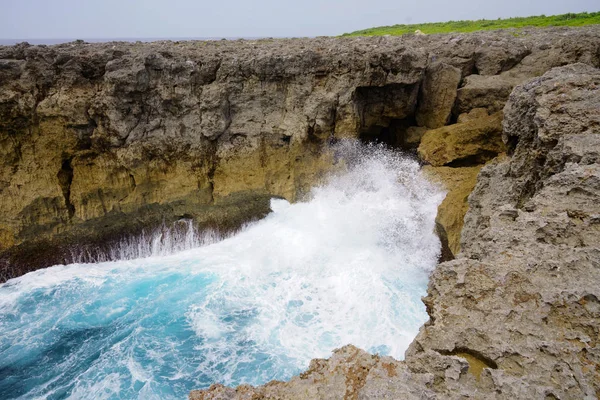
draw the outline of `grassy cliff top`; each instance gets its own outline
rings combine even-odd
[[[490,30],[512,28],[563,26],[579,26],[595,24],[600,24],[600,12],[584,12],[582,13],[572,13],[550,16],[545,15],[492,20],[475,20],[453,21],[433,23],[411,24],[403,24],[388,26],[376,27],[344,34],[341,36],[367,36],[400,35],[411,33],[419,30],[426,34],[458,32],[471,32],[483,30]]]

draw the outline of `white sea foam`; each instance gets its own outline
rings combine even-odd
[[[348,167],[311,192],[309,201],[293,204],[277,199],[272,200],[272,213],[263,220],[249,226],[235,236],[219,241],[189,239],[201,237],[194,231],[174,240],[162,241],[171,245],[152,247],[146,237],[122,245],[119,250],[125,259],[136,254],[152,257],[134,260],[59,266],[27,274],[0,288],[0,361],[0,371],[5,362],[23,366],[22,376],[42,375],[40,382],[22,378],[22,391],[10,387],[15,397],[36,397],[52,391],[76,398],[91,393],[100,398],[114,396],[122,398],[152,397],[167,398],[184,396],[189,390],[214,383],[237,384],[244,382],[259,384],[272,379],[287,379],[307,367],[311,357],[327,357],[334,348],[351,343],[363,348],[400,358],[427,316],[420,300],[425,291],[428,272],[436,265],[440,244],[433,232],[436,209],[444,195],[420,175],[418,163],[381,148],[346,143],[338,148],[339,160]],[[41,373],[36,368],[56,368],[56,372]],[[51,366],[38,362],[44,353]],[[165,256],[175,248],[188,250]],[[69,375],[60,375],[62,371],[76,371]],[[36,361],[29,365],[24,359]]]

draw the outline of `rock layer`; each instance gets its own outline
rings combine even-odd
[[[430,318],[410,347],[403,362],[370,355],[351,347],[338,349],[330,360],[314,360],[308,372],[287,382],[273,382],[258,388],[244,387],[229,389],[218,386],[189,395],[192,399],[291,398],[403,398],[407,399],[456,398],[500,399],[529,398],[591,399],[600,397],[600,82],[600,69],[584,64],[574,64],[554,69],[515,88],[504,108],[503,139],[510,153],[483,166],[470,199],[461,239],[462,250],[454,260],[440,264],[432,275],[425,301]]]

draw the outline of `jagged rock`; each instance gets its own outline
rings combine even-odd
[[[557,68],[514,89],[505,108],[504,136],[510,155],[492,161],[481,170],[471,196],[462,234],[462,249],[455,260],[440,264],[432,274],[425,302],[430,318],[409,348],[404,362],[390,362],[397,374],[384,375],[379,360],[367,359],[355,363],[368,370],[366,384],[358,389],[358,398],[470,398],[485,399],[530,398],[591,399],[600,396],[600,137],[600,70],[582,63]],[[298,377],[287,383],[272,383],[252,390],[262,395],[270,385],[277,385],[279,398],[287,398],[286,387],[296,394]],[[326,373],[322,379],[340,379],[338,374],[348,374],[349,368]],[[334,392],[342,399],[345,389],[336,388]],[[199,393],[209,399],[214,389]],[[346,389],[357,391],[349,378]],[[244,398],[237,393],[229,392],[232,398]],[[376,372],[379,380],[368,380]]]
[[[446,125],[450,116],[457,94],[457,89],[461,79],[461,72],[458,68],[442,63],[435,63],[427,68],[423,82],[421,86],[419,97],[419,104],[416,116],[416,120],[419,125],[429,128],[437,128]]]
[[[155,43],[68,44],[56,46],[28,46],[0,47],[0,58],[7,67],[0,69],[0,192],[0,266],[0,281],[35,268],[67,261],[71,247],[83,245],[97,247],[119,239],[119,235],[133,234],[186,217],[221,230],[234,229],[246,221],[266,215],[272,195],[294,201],[316,184],[332,165],[332,155],[323,147],[335,136],[358,136],[361,118],[379,118],[379,112],[390,118],[403,118],[414,112],[420,79],[427,63],[427,53],[394,40],[378,49],[377,41],[345,41],[345,46],[332,39],[315,40]]]
[[[469,199],[470,206],[462,234],[462,253],[457,260],[439,265],[432,278],[427,301],[434,322],[423,328],[410,350],[434,348],[444,351],[468,349],[493,366],[482,385],[489,385],[508,397],[531,398],[549,396],[557,398],[595,398],[600,392],[600,349],[598,340],[600,315],[600,248],[598,216],[600,212],[600,134],[600,70],[580,63],[555,69],[515,89],[505,108],[504,137],[513,156],[493,162],[481,171],[477,184]]]
[[[55,46],[0,46],[0,264],[0,281],[38,267],[64,261],[69,247],[88,243],[105,244],[121,234],[188,217],[218,226],[234,226],[245,218],[264,216],[270,195],[296,200],[326,173],[332,158],[322,147],[332,140],[372,133],[378,138],[393,137],[397,127],[415,126],[420,88],[427,93],[426,71],[440,71],[456,80],[456,67],[464,78],[475,73],[498,73],[518,77],[538,75],[555,65],[579,61],[599,65],[599,28],[590,27],[575,29],[524,30],[517,38],[510,32],[483,32],[468,34],[362,38],[320,38],[312,39],[88,44],[81,41]],[[430,86],[431,99],[421,96],[423,116],[425,104],[443,104],[444,119],[449,101],[440,101],[440,93]],[[503,99],[491,105],[481,105],[489,109],[498,108]]]
[[[447,245],[451,254],[444,258],[454,258],[460,251],[460,238],[462,230],[464,217],[468,209],[468,197],[473,190],[477,180],[477,176],[482,166],[478,166],[457,168],[424,166],[423,172],[429,179],[442,185],[447,192],[446,196],[438,208],[438,213],[436,217],[436,229],[441,241]]]
[[[489,114],[502,110],[511,92],[516,85],[527,80],[528,76],[514,77],[502,75],[493,75],[489,76],[475,75],[470,75],[464,79],[464,84],[457,92],[457,97],[453,112],[457,115],[467,113],[476,108],[486,108]]]
[[[422,138],[418,150],[418,154],[423,161],[434,166],[466,166],[484,163],[506,150],[502,140],[502,112],[493,115],[426,131]]]
[[[246,399],[282,399],[293,400],[316,399],[330,400],[345,399],[363,399],[378,398],[395,399],[399,398],[414,399],[421,398],[425,394],[432,396],[433,392],[425,388],[432,386],[433,375],[423,375],[416,377],[415,384],[407,384],[406,378],[414,377],[405,365],[390,357],[382,357],[370,354],[353,346],[349,345],[334,351],[332,357],[326,360],[320,359],[312,360],[309,369],[300,375],[293,378],[288,382],[282,382],[274,381],[264,386],[254,388],[248,385],[242,385],[235,389],[225,387],[217,384],[212,386],[206,391],[192,391],[189,396],[189,400]]]
[[[542,75],[551,68],[575,62],[582,62],[596,66],[600,65],[600,55],[593,53],[589,42],[573,40],[565,36],[557,35],[554,42],[548,37],[525,44],[521,43],[517,44],[505,39],[500,39],[493,43],[487,43],[490,47],[478,54],[474,68],[477,72],[471,74],[463,72],[463,76],[467,75],[457,93],[457,99],[452,112],[457,116],[474,108],[486,108],[490,114],[502,110],[513,88],[532,78]],[[531,32],[518,32],[526,36]],[[507,45],[504,49],[500,43]]]

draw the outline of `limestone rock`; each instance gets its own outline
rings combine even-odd
[[[402,147],[407,149],[418,148],[423,136],[427,130],[425,127],[411,126],[404,131],[402,135]]]
[[[523,43],[510,43],[510,40],[502,39],[489,44],[484,48],[478,49],[475,58],[475,67],[480,75],[485,76],[496,75],[504,71],[510,70],[524,59],[524,58],[532,53],[531,49]]]
[[[466,166],[484,163],[506,150],[502,140],[502,113],[500,112],[492,115],[427,131],[423,136],[418,149],[418,154],[423,161],[434,166]]]
[[[489,114],[502,110],[511,92],[516,85],[527,80],[528,76],[514,77],[503,75],[493,75],[489,76],[475,75],[470,75],[464,79],[464,84],[457,92],[457,97],[453,112],[457,115],[467,113],[476,108],[486,108]]]
[[[580,63],[555,69],[514,89],[505,108],[504,137],[513,156],[492,162],[483,168],[471,197],[462,235],[462,252],[457,260],[439,265],[432,278],[427,299],[433,322],[422,329],[410,351],[432,348],[451,353],[457,349],[467,349],[489,365],[478,386],[494,388],[509,397],[528,398],[550,396],[557,398],[595,398],[600,392],[600,346],[599,342],[600,300],[600,228],[597,217],[600,213],[600,134],[600,70]]]
[[[436,228],[442,242],[447,244],[453,259],[460,251],[460,239],[465,215],[468,209],[468,197],[473,190],[477,180],[477,176],[482,166],[456,168],[424,166],[423,171],[429,179],[442,185],[447,192],[446,196],[438,208],[438,213],[436,219]]]
[[[312,360],[309,369],[300,375],[293,378],[288,382],[282,382],[274,381],[264,386],[254,388],[247,385],[242,385],[235,389],[228,388],[221,385],[213,385],[206,391],[192,391],[189,396],[189,400],[246,399],[284,399],[293,400],[316,399],[360,399],[381,398],[394,399],[398,398],[419,399],[425,394],[432,396],[433,392],[425,388],[432,385],[433,375],[417,376],[415,384],[410,383],[405,379],[414,377],[405,365],[389,357],[383,357],[371,355],[353,346],[349,345],[334,351],[332,357],[326,360],[320,359]]]
[[[503,49],[498,45],[502,40],[491,44],[491,48],[481,52],[477,59],[475,67],[478,71],[465,77],[457,93],[457,98],[453,110],[454,115],[458,115],[468,112],[474,108],[486,108],[490,114],[502,109],[514,87],[542,74],[554,67],[576,62],[581,62],[600,67],[600,56],[587,52],[591,49],[587,41],[572,41],[566,37],[559,35],[554,43],[549,37],[523,45],[519,44],[515,48],[512,44]],[[529,31],[522,34],[528,35]]]
[[[457,89],[461,79],[461,71],[457,68],[447,64],[441,63],[434,63],[427,68],[423,82],[421,86],[419,97],[419,106],[416,115],[416,120],[419,125],[429,128],[437,128],[446,125],[456,98]]]
[[[362,118],[370,125],[380,118],[403,118],[414,114],[419,85],[428,58],[424,51],[393,40],[379,49],[376,41],[338,41],[331,39],[316,40],[124,43],[90,44],[80,42],[54,46],[0,46],[0,242],[0,281],[40,267],[69,261],[71,247],[107,247],[121,235],[137,234],[161,224],[189,217],[206,227],[235,230],[242,223],[265,215],[272,195],[294,201],[306,193],[330,170],[333,160],[326,146],[335,137],[357,137]]]

